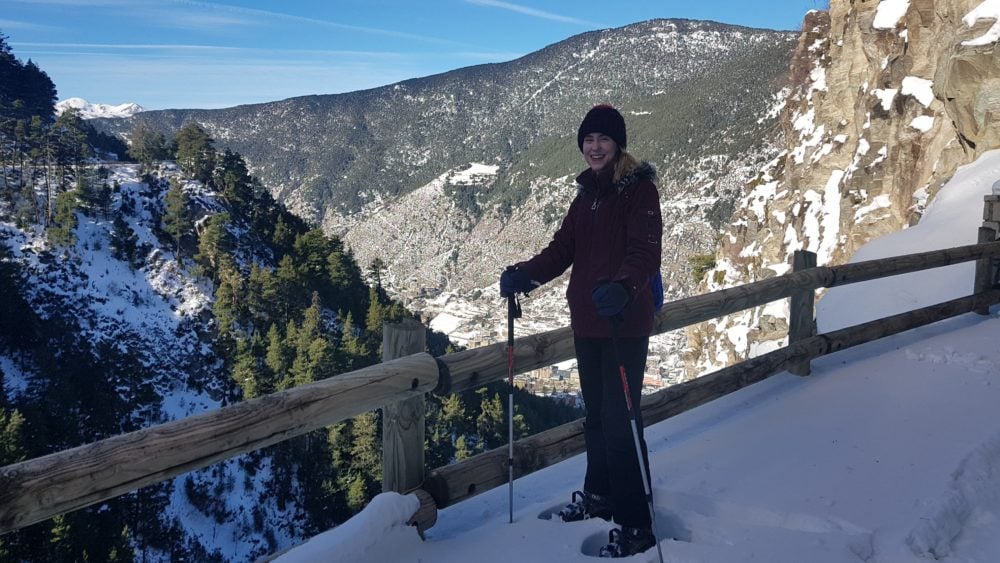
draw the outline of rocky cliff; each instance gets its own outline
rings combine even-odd
[[[746,186],[746,194],[729,227],[724,230],[713,269],[707,273],[702,290],[709,291],[788,273],[792,253],[803,248],[816,253],[819,265],[845,263],[862,243],[918,222],[928,201],[959,166],[972,161],[985,151],[1000,147],[1000,59],[997,52],[1000,3],[990,0],[831,0],[829,10],[808,12],[791,66],[792,88],[780,118],[786,148]],[[787,305],[776,303],[690,329],[686,369],[690,377],[784,345],[787,326]]]

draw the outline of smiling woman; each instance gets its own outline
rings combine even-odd
[[[582,394],[587,413],[584,428],[587,464],[582,490],[572,493],[571,502],[558,514],[563,521],[577,521],[596,517],[612,520],[621,527],[610,532],[608,544],[601,548],[602,557],[623,557],[642,552],[657,544],[653,533],[652,504],[646,505],[651,485],[641,414],[631,406],[639,405],[656,300],[650,281],[660,276],[662,221],[654,170],[648,163],[639,163],[626,151],[628,139],[624,118],[616,108],[602,103],[589,110],[578,129],[577,142],[588,168],[577,176],[578,192],[550,244],[531,259],[508,267],[500,277],[500,295],[524,294],[556,278],[572,266],[567,295]]]
[[[567,3],[507,2],[496,0],[468,0],[450,3],[416,3],[399,0],[349,0],[333,3],[310,0],[280,6],[261,0],[240,0],[224,3],[190,0],[166,2],[139,2],[125,0],[0,0],[0,29],[12,36],[10,44],[48,70],[64,97],[80,97],[100,103],[135,102],[149,109],[185,107],[214,108],[277,100],[295,96],[356,91],[467,66],[510,60],[580,33],[649,19],[677,17],[707,19],[749,26],[788,29],[797,28],[806,9],[823,7],[819,0],[776,0],[763,9],[732,0],[708,0],[695,5],[667,6],[652,0],[629,2],[609,13],[598,0]]]

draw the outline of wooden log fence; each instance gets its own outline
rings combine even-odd
[[[223,460],[286,440],[378,408],[383,405],[432,391],[438,384],[438,366],[430,354],[417,354],[237,404],[0,468],[0,534],[16,529],[132,491]]]
[[[809,361],[825,355],[972,311],[979,306],[1000,303],[1000,290],[989,290],[984,293],[970,296],[828,333],[805,338],[793,344],[689,381],[643,396],[641,405],[644,425],[649,426],[800,365],[808,365]],[[508,482],[507,450],[504,446],[434,470],[428,476],[423,487],[433,497],[438,508],[444,508]],[[582,418],[515,442],[515,479],[580,454],[585,450]]]
[[[140,488],[383,407],[422,397],[425,392],[450,393],[477,387],[506,377],[506,346],[501,343],[436,358],[420,352],[374,366],[205,413],[0,468],[0,534]],[[994,230],[992,242],[838,266],[809,267],[807,258],[802,269],[785,275],[665,304],[655,321],[655,335],[818,289],[972,261],[981,267],[971,296],[823,335],[810,335],[799,326],[796,339],[789,346],[642,398],[643,417],[646,424],[652,424],[793,367],[806,366],[811,359],[855,345],[1000,302],[1000,292],[993,288],[1000,249]],[[502,448],[431,472],[423,481],[422,507],[414,523],[425,529],[433,517],[430,497],[439,509],[507,481],[506,452]],[[515,446],[515,475],[523,475],[582,452],[582,421],[576,421],[521,440]],[[574,357],[571,329],[565,328],[516,339],[514,363],[519,374]],[[412,486],[413,477],[390,466],[388,474],[399,480],[388,488],[402,491]],[[411,464],[411,454],[401,454],[405,464]],[[398,426],[415,427],[395,419]]]
[[[420,486],[424,479],[425,401],[423,393],[383,407],[383,491],[409,491]],[[426,328],[413,319],[400,323],[386,324],[383,328],[383,362],[426,351]]]
[[[815,291],[810,289],[793,292],[789,298],[789,313],[788,344],[792,344],[815,335],[816,329],[814,315]],[[817,267],[817,258],[815,253],[799,250],[793,254],[792,268],[794,273]],[[791,373],[802,376],[810,375],[810,364],[806,362],[788,367]]]

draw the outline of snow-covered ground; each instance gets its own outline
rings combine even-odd
[[[658,538],[666,561],[717,563],[746,562],[790,563],[851,562],[897,563],[936,560],[956,563],[991,562],[1000,559],[1000,356],[1000,319],[996,306],[989,316],[966,315],[815,360],[811,377],[801,378],[784,373],[646,429],[652,467]],[[507,489],[503,486],[441,511],[425,542],[405,523],[417,506],[415,497],[383,493],[354,519],[282,555],[280,563],[330,561],[443,563],[533,561],[585,561],[605,541],[610,524],[600,520],[568,524],[539,517],[566,502],[583,481],[583,455],[515,481],[515,523],[508,523]],[[960,171],[935,199],[919,225],[873,242],[859,251],[856,261],[973,243],[982,215],[982,198],[1000,176],[1000,152],[994,150]],[[972,287],[972,265],[966,264],[830,290],[817,306],[821,332],[969,294]],[[657,561],[655,549],[630,560]]]

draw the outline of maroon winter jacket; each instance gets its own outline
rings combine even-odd
[[[643,163],[627,173],[618,183],[613,183],[611,165],[598,173],[588,169],[578,176],[578,194],[572,203],[560,227],[547,247],[531,259],[516,265],[537,282],[546,283],[562,274],[568,267],[573,266],[567,293],[572,328],[576,336],[602,338],[612,336],[609,319],[598,315],[591,296],[593,289],[602,281],[621,282],[629,291],[631,299],[623,314],[624,319],[619,335],[626,337],[649,337],[653,326],[654,304],[648,281],[660,268],[662,224],[657,188],[653,182],[655,171],[649,163]]]

